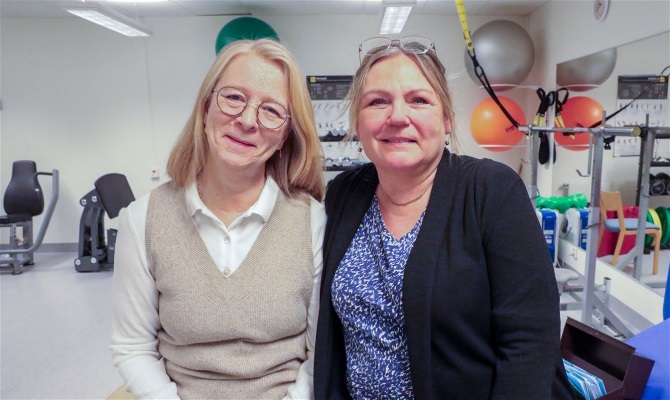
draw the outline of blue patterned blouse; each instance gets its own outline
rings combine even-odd
[[[406,337],[404,331],[404,315],[402,301],[403,277],[407,260],[421,226],[425,212],[421,216],[412,230],[398,240],[387,230],[382,218],[376,195],[336,272],[332,287],[332,300],[335,310],[343,325],[347,364],[347,386],[353,399],[413,399],[413,393]]]

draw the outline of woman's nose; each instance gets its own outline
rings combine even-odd
[[[253,104],[248,103],[246,107],[241,114],[237,117],[237,121],[241,124],[245,131],[257,129],[258,125],[257,124],[257,111]]]
[[[389,124],[395,126],[400,126],[409,124],[409,119],[408,114],[410,110],[407,104],[403,101],[397,101],[392,104],[391,111],[388,121]]]

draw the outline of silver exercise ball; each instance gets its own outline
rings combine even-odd
[[[615,47],[601,52],[558,64],[557,69],[557,82],[558,86],[567,88],[573,91],[585,91],[597,87],[608,79],[616,66],[617,51]]]
[[[485,24],[476,30],[472,36],[472,40],[478,62],[482,67],[494,91],[504,91],[518,86],[527,76],[531,70],[534,62],[534,46],[530,36],[523,27],[511,21],[505,20],[497,20]],[[472,61],[469,57],[466,46],[465,55],[465,62],[467,73],[477,86],[482,86],[476,75]]]

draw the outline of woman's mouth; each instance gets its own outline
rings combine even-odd
[[[416,141],[411,139],[405,138],[389,138],[387,139],[383,139],[384,142],[391,143],[411,143]]]
[[[244,146],[252,147],[256,146],[253,143],[242,140],[237,138],[233,136],[226,135],[225,138],[236,144]]]

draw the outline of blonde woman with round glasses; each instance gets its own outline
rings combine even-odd
[[[126,390],[137,398],[252,399],[311,398],[313,359],[325,213],[320,201],[324,193],[320,145],[315,128],[313,112],[304,77],[286,47],[272,40],[236,41],[221,50],[200,88],[193,111],[168,159],[168,171],[172,179],[130,205],[120,220],[114,278],[114,323],[111,348],[114,362],[126,382]]]
[[[330,184],[326,197],[327,226],[324,241],[324,267],[315,361],[315,398],[320,399],[544,399],[572,397],[559,353],[559,296],[546,244],[522,180],[509,168],[497,162],[456,155],[446,148],[446,141],[454,142],[455,115],[444,69],[430,40],[419,36],[397,40],[375,38],[360,45],[362,60],[349,94],[351,124],[372,163],[338,175]]]

